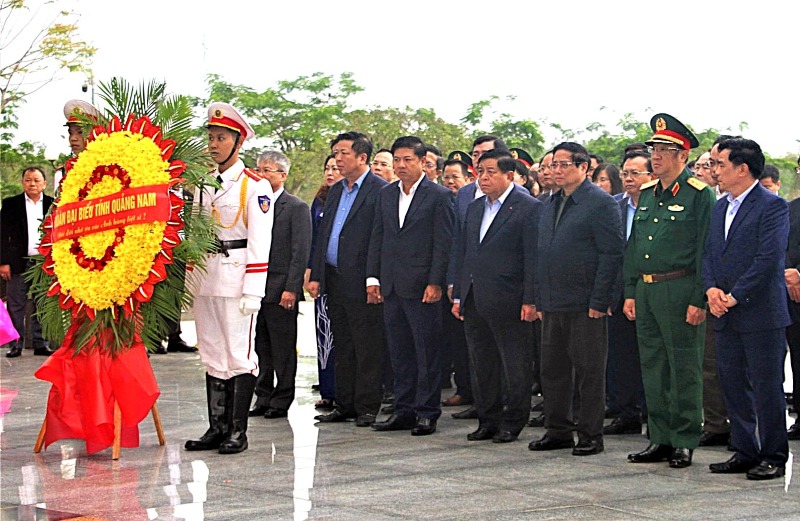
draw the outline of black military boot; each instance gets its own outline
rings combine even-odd
[[[226,412],[226,405],[228,390],[228,381],[216,378],[206,374],[206,384],[209,422],[210,428],[197,440],[188,440],[185,444],[185,449],[190,451],[211,450],[218,449],[221,443],[226,437],[228,433],[228,420]]]
[[[228,426],[228,435],[219,446],[219,454],[225,454],[240,453],[248,448],[246,433],[250,406],[256,383],[256,377],[250,374],[242,374],[228,380],[229,385],[227,406]]]

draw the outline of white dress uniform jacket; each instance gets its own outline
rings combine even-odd
[[[221,241],[247,240],[246,248],[228,249],[227,256],[222,253],[209,255],[206,260],[206,270],[193,270],[187,280],[195,295],[194,307],[200,355],[211,376],[222,379],[228,379],[241,374],[258,374],[258,360],[254,347],[256,314],[244,317],[239,309],[239,301],[244,294],[263,299],[265,292],[274,216],[272,205],[274,197],[270,184],[247,169],[241,160],[222,173],[222,188],[215,193],[212,187],[202,193],[201,211],[210,216],[218,224],[217,235]],[[201,194],[195,196],[198,202]]]

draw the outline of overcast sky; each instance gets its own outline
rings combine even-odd
[[[131,81],[165,79],[171,92],[203,96],[206,76],[213,72],[229,82],[264,89],[279,81],[319,71],[335,75],[348,70],[365,90],[352,100],[354,108],[375,105],[434,109],[444,119],[457,123],[471,103],[493,95],[517,97],[498,107],[519,116],[578,129],[596,121],[612,125],[628,112],[647,122],[655,112],[667,112],[698,130],[709,128],[738,131],[740,121],[749,123],[743,134],[759,142],[768,153],[776,156],[800,151],[800,112],[797,78],[800,2],[765,0],[747,3],[675,0],[671,2],[613,1],[439,1],[433,0],[328,2],[304,0],[269,1],[89,0],[60,0],[58,7],[71,5],[80,16],[81,37],[99,49],[92,63],[97,81],[120,75]],[[44,142],[50,156],[67,150],[62,112],[65,101],[74,97],[89,100],[90,93],[81,93],[82,76],[72,74],[32,95],[21,109],[17,139]],[[546,132],[549,141],[558,137]]]

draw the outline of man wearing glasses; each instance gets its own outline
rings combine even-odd
[[[605,411],[605,376],[607,352],[607,315],[612,303],[613,291],[624,247],[620,214],[616,201],[586,177],[590,159],[586,149],[578,143],[564,142],[555,147],[551,168],[558,191],[545,203],[539,226],[535,303],[542,319],[541,374],[546,433],[541,439],[529,443],[529,450],[542,451],[572,448],[572,454],[578,456],[596,455],[604,450],[602,430]],[[572,422],[573,396],[577,389],[580,408],[576,422]],[[572,430],[577,430],[578,444],[574,443]]]
[[[618,405],[620,411],[618,417],[609,425],[603,428],[603,435],[641,434],[642,420],[643,389],[635,322],[628,320],[622,312],[624,301],[621,283],[617,288],[612,303],[612,313],[608,321],[609,335],[608,368],[609,390],[615,392],[609,401]],[[626,196],[618,202],[619,206],[626,243],[629,238],[642,189],[652,188],[658,182],[651,179],[652,168],[649,154],[644,151],[634,151],[625,154],[620,172]],[[622,265],[617,274],[622,281]]]
[[[698,446],[702,422],[702,364],[706,309],[701,273],[702,254],[715,198],[711,189],[686,169],[690,149],[698,146],[697,138],[680,122],[667,114],[658,114],[650,120],[654,135],[647,143],[653,170],[659,181],[651,187],[643,187],[626,251],[623,270],[625,289],[624,314],[631,320],[636,320],[643,381],[648,412],[650,444],[644,451],[628,455],[628,460],[635,463],[668,461],[671,468],[684,468],[691,465],[693,450]]]
[[[297,330],[298,302],[304,300],[303,287],[304,272],[310,252],[312,238],[310,212],[307,204],[284,189],[291,164],[287,156],[278,151],[268,150],[259,155],[255,172],[271,184],[274,195],[274,220],[269,261],[270,272],[256,323],[255,349],[258,356],[260,370],[255,391],[257,397],[254,407],[249,412],[249,416],[262,416],[269,419],[286,417],[295,396],[295,379],[297,371]]]

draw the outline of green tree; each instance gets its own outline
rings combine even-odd
[[[208,77],[209,97],[202,104],[218,101],[228,102],[235,106],[253,127],[257,137],[267,144],[245,150],[243,155],[246,163],[251,167],[260,150],[271,147],[279,149],[287,155],[293,164],[287,182],[287,189],[307,199],[315,192],[321,177],[322,163],[329,148],[328,141],[343,129],[348,98],[363,89],[356,84],[351,73],[342,73],[338,78],[318,72],[307,76],[301,76],[293,80],[279,81],[276,86],[260,92],[246,86],[229,84],[216,74]]]
[[[2,141],[8,141],[8,131],[16,127],[14,111],[25,98],[51,82],[63,71],[74,72],[84,70],[96,49],[78,38],[77,17],[71,12],[58,9],[54,0],[47,1],[32,10],[25,0],[0,0],[0,49],[4,55],[0,67],[0,126],[3,130]]]
[[[22,193],[21,177],[23,169],[28,166],[36,166],[42,168],[45,172],[47,184],[46,193],[53,195],[53,166],[45,157],[45,148],[39,143],[24,142],[13,146],[4,141],[0,143],[0,197],[5,198]]]
[[[492,109],[496,102],[503,101],[497,96],[491,96],[487,99],[480,100],[470,105],[465,116],[461,119],[462,123],[470,128],[470,135],[472,139],[482,134],[490,134],[500,137],[512,148],[521,148],[530,153],[532,157],[537,158],[544,153],[544,138],[541,131],[539,122],[529,119],[518,119],[508,112],[497,113]],[[515,96],[509,96],[504,99],[510,103],[515,100]],[[487,114],[487,110],[492,112],[491,118]]]

